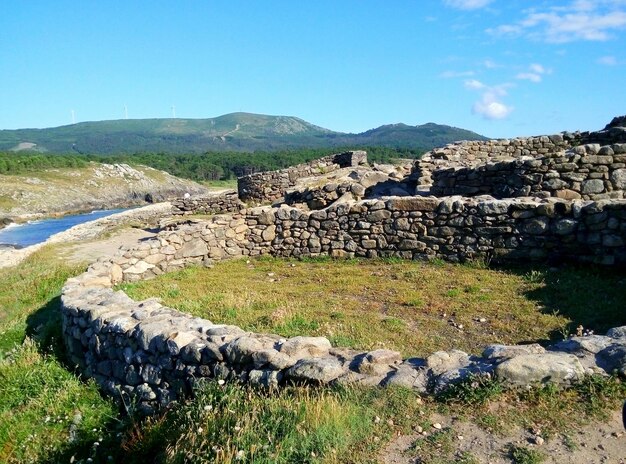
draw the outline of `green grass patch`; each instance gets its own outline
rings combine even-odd
[[[426,355],[440,349],[457,348],[476,354],[489,343],[513,344],[521,342],[554,340],[573,332],[578,325],[601,332],[613,326],[626,324],[626,315],[620,308],[626,307],[626,294],[621,289],[626,276],[623,272],[574,267],[552,270],[543,267],[514,269],[492,268],[482,265],[431,264],[398,260],[335,260],[325,257],[296,261],[265,257],[250,261],[235,260],[218,263],[213,269],[189,268],[148,281],[122,286],[135,300],[159,296],[166,305],[216,322],[239,325],[246,330],[277,333],[284,336],[304,335],[325,336],[338,344],[342,341],[349,347],[366,350],[384,347],[402,352],[404,356]]]

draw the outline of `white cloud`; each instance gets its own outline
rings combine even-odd
[[[546,69],[540,64],[534,63],[529,66],[529,67],[532,72],[539,74],[543,74],[547,72]]]
[[[445,78],[449,78],[470,77],[476,74],[474,71],[446,71],[442,73],[441,72],[440,77]]]
[[[614,66],[618,64],[618,63],[617,59],[613,56],[605,56],[598,58],[597,63],[603,65],[610,66]]]
[[[502,97],[506,96],[509,88],[514,85],[507,83],[496,86],[488,86],[477,80],[473,79],[464,81],[464,85],[466,89],[480,91],[482,92],[481,99],[473,104],[472,109],[472,113],[482,116],[484,119],[493,120],[504,119],[513,111],[513,107],[507,105],[502,101]]]
[[[543,11],[535,9],[527,10],[523,19],[513,24],[504,24],[486,31],[491,34],[497,36],[522,36],[551,43],[564,43],[578,41],[604,41],[612,39],[616,32],[626,28],[626,12],[624,8],[625,2],[618,0],[577,0],[566,6],[549,8]]]
[[[499,101],[483,97],[482,100],[475,103],[472,108],[473,113],[481,116],[485,119],[492,120],[498,120],[506,118],[513,110],[513,107],[507,105]]]
[[[542,81],[542,76],[545,74],[551,74],[552,70],[546,68],[542,65],[538,63],[533,63],[529,65],[529,72],[521,72],[516,75],[516,79],[523,80],[528,80],[532,82],[538,83]]]
[[[532,82],[538,83],[542,81],[542,79],[541,75],[533,73],[520,73],[516,75],[516,79],[523,80],[528,80]]]
[[[486,88],[485,84],[475,79],[470,79],[472,80],[466,80],[464,83],[464,87],[467,89],[474,90],[478,90]]]
[[[453,8],[465,10],[470,10],[484,8],[494,0],[444,0],[445,5]]]
[[[503,67],[504,66],[500,65],[489,59],[488,59],[484,61],[483,64],[487,69],[494,69]]]

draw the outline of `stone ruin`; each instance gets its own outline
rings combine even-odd
[[[292,257],[392,257],[427,260],[439,258],[454,262],[482,259],[496,261],[572,261],[619,266],[626,266],[626,204],[623,177],[626,160],[623,128],[612,126],[601,132],[485,142],[461,142],[430,152],[412,166],[367,168],[365,152],[347,152],[285,170],[257,174],[240,179],[238,196],[234,191],[200,199],[184,199],[174,203],[174,214],[180,216],[153,239],[94,264],[83,274],[67,281],[62,294],[63,333],[71,361],[112,396],[134,402],[145,415],[187,395],[198,380],[208,378],[235,380],[274,389],[286,383],[399,385],[434,394],[471,375],[491,375],[513,386],[549,381],[567,384],[589,374],[626,374],[626,327],[613,328],[605,335],[577,336],[546,347],[536,344],[512,346],[490,345],[477,357],[457,350],[443,351],[421,358],[402,359],[400,353],[384,350],[365,352],[333,347],[325,337],[285,337],[252,333],[178,312],[152,299],[136,303],[114,285],[149,278],[191,265],[210,265],[218,260],[265,255]],[[189,215],[195,212],[208,213],[226,212],[201,221]],[[275,202],[270,206],[248,207],[241,200],[257,203]]]

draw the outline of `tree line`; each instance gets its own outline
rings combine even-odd
[[[105,163],[125,163],[131,165],[144,165],[168,172],[173,175],[197,181],[218,180],[230,179],[261,171],[281,169],[343,151],[337,148],[327,149],[304,149],[284,151],[243,153],[237,152],[209,152],[202,154],[138,153],[134,154],[102,155],[67,154],[55,155],[7,152],[0,152],[0,174],[15,175],[55,168],[77,168],[87,166],[90,161]],[[363,147],[368,153],[369,162],[387,163],[399,158],[418,158],[424,151],[412,149],[398,149],[382,147]]]

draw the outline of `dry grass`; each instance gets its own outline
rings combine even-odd
[[[604,329],[626,318],[616,309],[626,305],[626,297],[617,285],[621,275],[593,277],[588,271],[572,269],[551,272],[544,269],[514,271],[477,266],[395,261],[348,260],[287,261],[278,259],[261,259],[248,262],[241,260],[220,263],[211,269],[192,268],[124,287],[133,298],[161,297],[165,305],[220,323],[236,324],[247,330],[278,333],[285,336],[306,335],[327,336],[335,345],[366,349],[383,347],[400,351],[406,356],[423,355],[442,349],[458,348],[477,354],[488,343],[514,343],[545,340],[566,333],[578,324]],[[590,286],[584,295],[574,288],[582,279]],[[606,296],[602,301],[596,298],[599,291]]]

